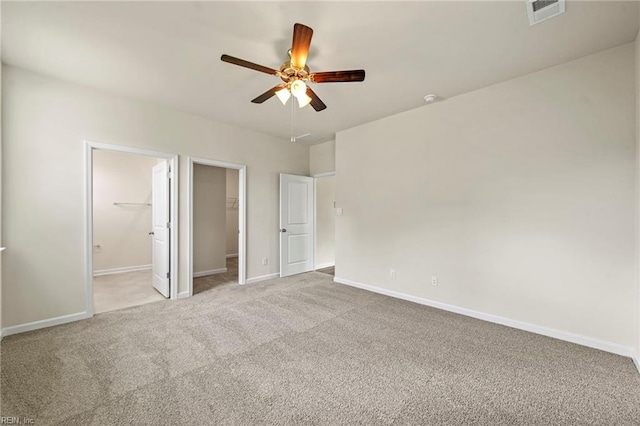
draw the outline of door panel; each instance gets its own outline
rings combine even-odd
[[[286,237],[288,240],[288,260],[290,264],[307,261],[309,257],[308,246],[308,241],[309,239],[307,235],[287,235]]]
[[[168,225],[170,221],[169,206],[169,189],[168,166],[167,161],[154,166],[152,173],[152,197],[153,201],[152,208],[153,240],[152,249],[153,255],[153,264],[152,268],[153,276],[153,287],[165,297],[169,298],[169,291],[170,281],[169,277],[170,253],[170,237]]]
[[[286,174],[280,174],[280,277],[306,272],[313,270],[314,257],[313,238],[314,227],[313,218],[314,187],[313,178]]]
[[[298,224],[303,225],[307,223],[309,218],[308,213],[307,204],[308,190],[306,182],[292,181],[288,183],[288,203],[287,207],[288,211],[288,224]]]

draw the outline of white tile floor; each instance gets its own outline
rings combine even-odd
[[[150,269],[149,270],[129,272],[109,275],[97,276],[93,278],[94,308],[94,313],[100,313],[148,303],[166,300],[152,285],[152,273]]]

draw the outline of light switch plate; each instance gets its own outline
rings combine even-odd
[[[336,215],[340,215],[339,216],[343,214],[343,209],[340,207],[339,206],[336,210]]]

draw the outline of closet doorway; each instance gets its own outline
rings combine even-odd
[[[188,295],[179,295],[185,297],[205,292],[221,286],[245,283],[245,198],[245,165],[202,159],[190,158],[190,182],[189,187],[190,205],[190,283]]]
[[[176,161],[169,156],[159,157],[155,153],[108,145],[88,143],[87,158],[88,240],[89,246],[87,259],[88,273],[87,304],[92,313],[101,313],[162,300],[170,297],[175,291],[172,287],[173,242],[175,238],[172,224],[175,214],[172,204],[174,198],[172,164]]]

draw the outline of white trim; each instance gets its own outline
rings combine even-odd
[[[171,159],[177,155],[170,153],[136,148],[128,146],[120,145],[109,143],[104,143],[85,140],[85,144],[94,149],[110,151],[116,151],[118,152],[153,157],[168,159]]]
[[[490,314],[440,302],[395,291],[360,283],[339,277],[334,277],[334,282],[409,301],[447,311],[490,322],[566,341],[624,356],[631,357],[633,353],[632,348],[606,341],[572,333],[549,328]]]
[[[335,266],[335,262],[326,262],[328,263],[319,264],[315,266],[315,270],[322,269]]]
[[[333,176],[337,175],[335,171],[332,172],[327,172],[315,174],[311,175],[311,177],[316,178],[320,178]]]
[[[636,353],[632,356],[632,358],[634,363],[639,373],[640,373],[640,354]]]
[[[2,329],[2,335],[3,337],[11,335],[35,330],[49,327],[85,319],[90,318],[92,315],[87,312],[81,312],[73,314],[47,319],[8,327]]]
[[[170,298],[175,301],[178,296],[179,277],[178,270],[179,214],[178,198],[179,178],[179,156],[175,154],[141,149],[126,146],[96,142],[84,140],[85,160],[85,272],[86,280],[85,303],[86,312],[88,319],[94,315],[93,304],[93,189],[92,185],[93,169],[93,149],[140,155],[165,159],[170,162],[171,174],[170,185],[171,221],[173,225],[170,230],[170,247],[171,252],[170,267]]]
[[[280,278],[280,273],[278,272],[274,273],[260,276],[247,279],[246,282],[247,284],[251,284],[276,278]]]
[[[141,265],[125,267],[116,268],[100,270],[93,271],[93,276],[99,276],[117,274],[129,272],[148,270],[152,268],[151,264],[146,265]]]
[[[227,272],[227,268],[220,268],[218,269],[209,270],[198,272],[194,272],[193,275],[194,278],[208,276],[217,274],[226,273]]]
[[[247,197],[246,192],[247,188],[246,183],[246,165],[209,159],[194,157],[188,157],[188,165],[189,163],[187,195],[189,240],[187,247],[188,255],[187,253],[189,267],[188,274],[188,294],[190,298],[193,294],[193,280],[194,276],[193,267],[193,191],[194,187],[193,182],[194,164],[218,167],[228,169],[234,169],[239,171],[238,205],[239,223],[238,248],[238,283],[242,285],[246,283],[246,234],[247,222],[246,201]]]
[[[170,268],[170,295],[172,300],[177,300],[178,296],[179,280],[179,261],[178,257],[179,253],[179,180],[179,156],[176,155],[171,158],[171,177],[170,184],[171,220],[172,226],[170,232],[171,251]]]
[[[184,299],[189,298],[189,292],[187,291],[183,291],[178,294],[178,299]]]
[[[313,250],[314,257],[313,258],[314,270],[318,269],[316,265],[316,258],[315,256],[317,252],[317,179],[318,178],[314,177],[313,182]],[[279,254],[282,256],[282,253]]]
[[[85,141],[84,149],[85,159],[85,204],[84,208],[85,218],[85,270],[86,278],[85,301],[85,309],[89,317],[93,316],[93,199],[92,195],[93,191],[93,157],[92,152],[94,148],[90,142]]]
[[[0,247],[0,252],[1,252],[7,249],[5,248],[7,247]]]
[[[227,254],[226,256],[227,260],[229,258],[237,258],[239,256],[238,253],[234,253],[236,254]]]

